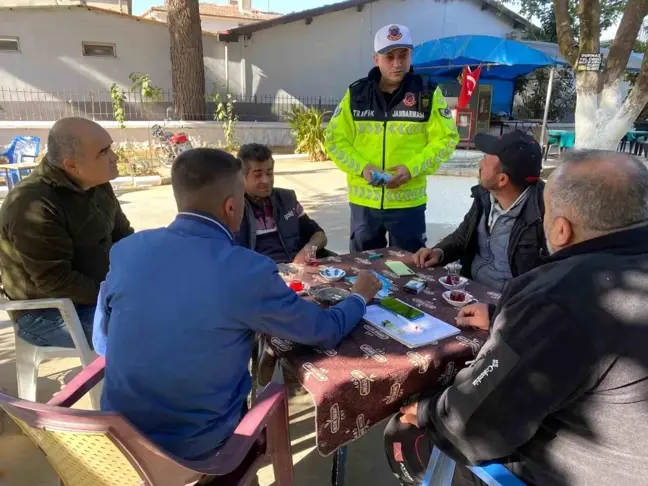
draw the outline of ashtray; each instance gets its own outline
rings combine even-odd
[[[331,282],[338,281],[345,277],[346,272],[338,268],[329,267],[324,269],[320,271],[320,275],[326,280]]]
[[[453,307],[460,308],[466,305],[475,301],[474,297],[466,291],[460,290],[450,290],[443,293],[442,296],[446,302],[453,306]]]
[[[350,296],[351,294],[348,290],[341,289],[329,287],[319,289],[313,293],[313,297],[319,302],[326,305],[331,306],[335,305],[341,302]]]
[[[438,279],[438,281],[442,286],[448,290],[462,289],[468,283],[468,279],[464,277],[460,276],[445,276]]]

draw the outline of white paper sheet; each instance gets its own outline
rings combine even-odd
[[[459,333],[461,332],[458,328],[427,314],[420,318],[414,321],[409,320],[377,305],[369,305],[364,316],[364,320],[399,342],[410,348],[417,348]],[[392,325],[383,325],[383,321],[389,321]]]

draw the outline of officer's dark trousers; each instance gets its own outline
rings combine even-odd
[[[385,248],[387,244],[387,233],[389,237],[389,246],[397,247],[413,253],[425,246],[426,239],[425,204],[414,208],[381,210],[350,204],[351,212],[351,231],[350,252],[357,252]]]

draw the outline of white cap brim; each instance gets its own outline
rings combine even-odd
[[[411,44],[392,44],[390,45],[385,47],[377,52],[377,54],[381,54],[382,55],[386,54],[391,51],[397,49],[406,49],[413,50],[413,45]]]

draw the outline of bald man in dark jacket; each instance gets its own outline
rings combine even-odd
[[[113,244],[134,232],[113,191],[110,181],[118,176],[117,157],[111,148],[112,140],[107,131],[92,121],[80,118],[67,118],[59,121],[53,126],[48,139],[48,153],[31,175],[17,185],[9,194],[0,208],[0,267],[4,292],[10,300],[25,300],[47,298],[70,298],[75,305],[82,325],[90,343],[92,325],[100,284],[105,279],[109,266],[109,253]],[[11,316],[18,326],[20,338],[36,345],[47,346],[75,347],[58,310],[53,309],[12,312]]]

